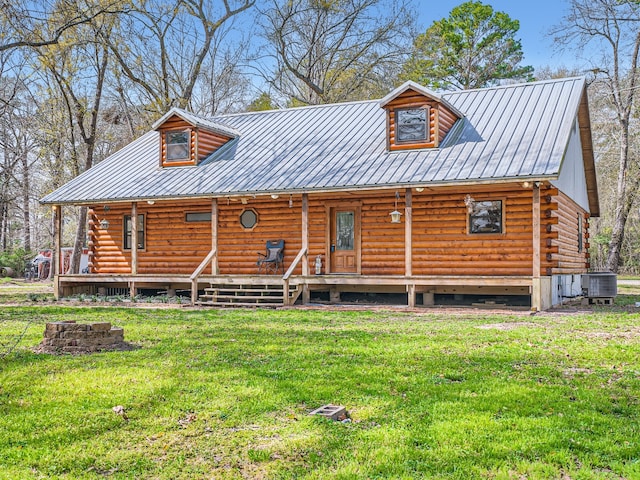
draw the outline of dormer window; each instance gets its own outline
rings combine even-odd
[[[380,106],[386,110],[387,116],[387,150],[392,151],[418,149],[439,148],[441,143],[458,119],[462,118],[462,114],[439,95],[414,82],[409,81],[396,89],[380,101]]]
[[[399,109],[395,111],[396,119],[396,139],[398,143],[407,142],[413,143],[427,141],[428,139],[428,129],[429,109],[427,107],[423,108]]]
[[[165,133],[166,149],[166,162],[179,161],[181,162],[190,160],[190,131],[171,131]]]
[[[159,131],[159,167],[185,167],[196,166],[209,157],[217,150],[231,140],[239,137],[240,133],[231,127],[179,109],[173,108],[153,125],[154,130]]]

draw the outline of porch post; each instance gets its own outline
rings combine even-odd
[[[54,235],[53,242],[52,263],[49,270],[52,272],[54,283],[54,295],[56,299],[59,299],[61,294],[59,284],[60,280],[59,277],[61,270],[61,249],[62,227],[62,209],[61,205],[53,205],[53,225]]]
[[[541,310],[542,305],[541,264],[540,266],[541,252],[541,217],[540,194],[540,182],[533,182],[532,219],[533,234],[532,239],[533,243],[532,286],[531,304],[532,310]]]
[[[138,213],[137,202],[132,202],[131,209],[131,274],[135,276],[137,273],[138,267],[137,262],[138,258],[138,221],[137,223]],[[132,300],[134,299],[136,294],[135,279],[130,282],[130,296]]]
[[[405,193],[405,278],[408,279],[412,276],[412,192],[411,188],[406,188]],[[415,286],[412,281],[407,285],[408,301],[408,307],[415,307],[416,298]]]
[[[211,231],[212,241],[211,250],[217,252],[218,240],[218,205],[217,198],[212,198],[211,211]],[[216,254],[212,260],[212,275],[219,275],[218,262],[218,254]]]
[[[305,252],[302,259],[302,273],[303,277],[307,277],[309,274],[309,260],[308,256],[309,240],[309,229],[308,206],[308,194],[303,192],[302,197],[302,248]],[[302,297],[303,304],[306,304],[310,302],[310,294],[308,285],[305,278],[303,286]]]
[[[137,275],[138,238],[138,230],[137,217],[138,215],[137,202],[133,202],[131,206],[131,275]]]

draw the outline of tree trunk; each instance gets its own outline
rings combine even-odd
[[[628,163],[629,123],[622,118],[619,123],[621,132],[619,166],[616,195],[615,217],[607,260],[607,269],[612,272],[617,273],[620,265],[622,244],[624,239],[625,228],[629,212],[632,202],[628,202],[627,183]]]
[[[27,252],[31,251],[31,236],[30,213],[30,175],[27,155],[25,154],[21,158],[22,163],[23,173],[22,195],[23,207],[23,244],[24,248]]]
[[[80,273],[80,264],[86,235],[87,207],[80,207],[78,214],[78,224],[76,232],[73,252],[70,261],[70,272],[75,274]]]
[[[0,240],[1,246],[3,251],[7,251],[8,241],[8,213],[7,204],[3,198],[0,204]]]

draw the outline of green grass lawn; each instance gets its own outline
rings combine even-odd
[[[52,282],[38,281],[26,281],[21,279],[7,278],[0,278],[0,304],[6,303],[23,302],[53,301],[54,297],[53,292],[53,286]]]
[[[230,479],[375,479],[379,478],[494,479],[640,479],[640,315],[607,309],[589,314],[510,314],[443,312],[292,310],[211,310],[60,306],[55,305],[0,308],[0,344],[6,345],[28,324],[27,332],[15,351],[0,360],[0,479],[54,478],[169,479],[213,478]],[[125,328],[125,339],[141,349],[76,356],[52,356],[30,352],[41,340],[46,320],[108,321]],[[341,423],[307,415],[311,410],[329,402],[347,406],[353,422]],[[116,405],[125,407],[128,420],[112,412]]]

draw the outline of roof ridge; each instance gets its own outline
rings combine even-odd
[[[209,117],[209,120],[213,121],[215,119],[222,119],[232,117],[261,114],[286,112],[294,110],[301,110],[334,107],[370,103],[377,103],[381,99],[371,99],[367,100],[362,100],[330,103],[324,104],[299,106],[286,108],[255,111],[251,111],[217,115],[213,117]]]
[[[520,87],[527,86],[532,86],[551,83],[557,83],[569,81],[583,80],[587,77],[577,75],[579,76],[564,77],[560,78],[539,80],[528,82],[522,82],[504,85],[497,85],[486,87],[482,87],[471,89],[451,91],[444,91],[440,93],[441,96],[458,94],[462,93],[482,91],[486,91]]]

